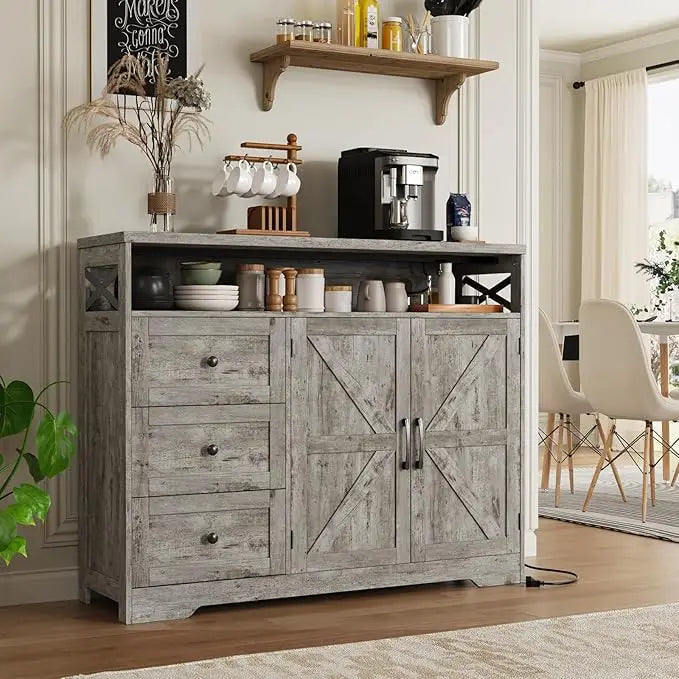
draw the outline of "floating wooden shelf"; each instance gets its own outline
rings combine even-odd
[[[288,41],[251,54],[250,61],[263,64],[264,69],[263,90],[263,109],[269,111],[273,107],[278,79],[290,66],[416,78],[436,81],[435,119],[438,126],[445,123],[451,96],[462,86],[465,78],[496,70],[500,67],[497,62],[395,52],[298,41]]]

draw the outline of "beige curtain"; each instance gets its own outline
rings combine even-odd
[[[609,298],[628,304],[645,305],[648,301],[648,288],[642,276],[635,272],[634,264],[647,256],[648,236],[647,194],[648,188],[647,147],[647,74],[644,69],[591,80],[586,84],[582,256],[582,299]]]

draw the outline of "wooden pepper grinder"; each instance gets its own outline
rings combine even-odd
[[[296,269],[290,268],[282,270],[285,277],[285,295],[283,299],[283,311],[288,312],[297,312],[298,308],[298,303],[296,293],[296,280],[298,273]]]
[[[272,312],[281,312],[283,309],[283,301],[279,291],[280,277],[282,273],[282,269],[268,269],[266,273],[269,285],[269,293],[266,299],[266,310]]]

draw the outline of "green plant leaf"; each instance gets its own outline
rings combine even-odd
[[[17,555],[21,555],[27,558],[26,541],[22,536],[15,536],[4,550],[0,550],[0,557],[4,560],[6,565],[9,565],[13,557]]]
[[[36,483],[42,481],[45,477],[40,468],[40,464],[37,458],[34,454],[29,453],[25,453],[24,458],[26,462],[30,472],[31,476]]]
[[[29,509],[34,517],[42,521],[44,521],[51,505],[51,499],[49,495],[36,486],[29,484],[22,484],[19,486],[15,487],[13,493],[17,504]]]
[[[36,439],[37,455],[41,472],[46,477],[51,478],[64,471],[69,467],[70,461],[75,452],[75,444],[74,439],[77,435],[77,429],[69,413],[61,412],[55,418],[49,411],[44,417],[37,431]]]
[[[16,434],[25,430],[30,424],[35,405],[33,391],[25,382],[13,381],[5,387],[0,384],[0,438]]]
[[[15,503],[6,507],[6,511],[13,517],[17,525],[35,525],[35,521],[33,517],[33,512],[30,505],[22,503]]]
[[[1,552],[7,549],[16,535],[16,521],[6,509],[1,511],[0,512],[0,552]]]

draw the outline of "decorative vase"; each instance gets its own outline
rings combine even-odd
[[[675,321],[679,320],[679,289],[667,292],[665,298],[665,313],[667,321]]]
[[[150,227],[153,232],[174,232],[174,216],[176,213],[176,198],[174,180],[171,175],[156,172],[152,183],[151,190],[148,194],[148,213],[151,217]]]

